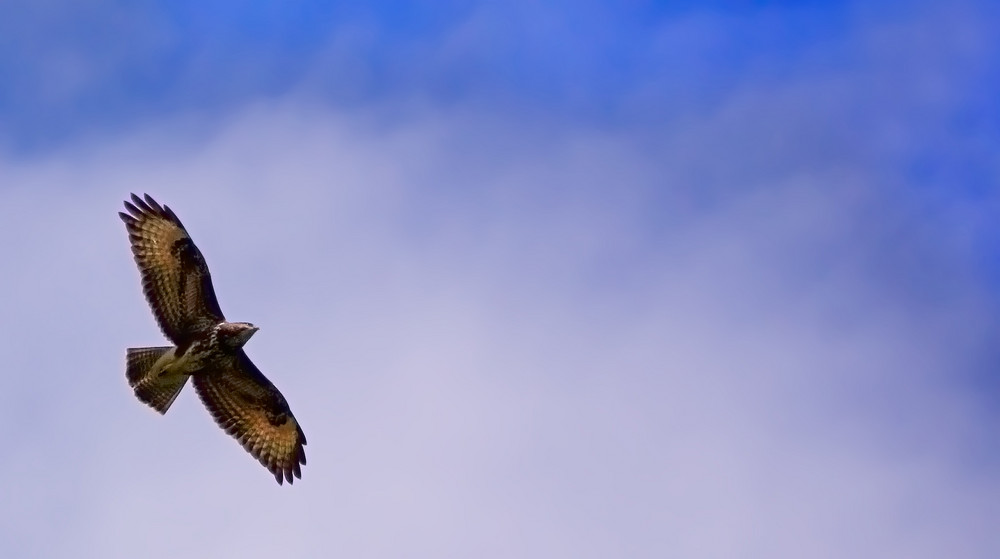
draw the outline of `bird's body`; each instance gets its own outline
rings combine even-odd
[[[170,207],[160,205],[147,194],[144,199],[132,194],[132,203],[125,201],[126,213],[119,213],[126,226],[146,297],[162,330],[174,345],[127,349],[126,378],[140,400],[164,415],[191,377],[199,396],[220,427],[235,438],[274,475],[279,484],[301,476],[301,465],[305,465],[305,437],[282,395],[245,354],[243,347],[258,328],[248,322],[226,322],[218,303],[205,260]]]

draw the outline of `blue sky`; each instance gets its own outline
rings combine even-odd
[[[1000,356],[997,352],[1000,50],[997,8],[986,2],[726,2],[370,3],[362,7],[313,2],[49,2],[0,4],[0,248],[7,264],[0,301],[4,390],[0,395],[0,437],[8,456],[0,472],[0,556],[155,556],[547,557],[997,557],[1000,510]],[[161,344],[116,214],[128,192],[148,192],[177,211],[207,258],[226,317],[261,325],[247,352],[289,400],[310,441],[302,482],[282,487],[219,430],[191,392],[161,418],[137,402],[124,382],[124,348]]]

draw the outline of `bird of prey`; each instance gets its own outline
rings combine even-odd
[[[139,400],[165,415],[190,376],[201,400],[220,427],[233,437],[274,476],[279,484],[301,477],[301,466],[306,464],[304,449],[306,438],[283,396],[246,355],[242,347],[259,328],[250,323],[226,321],[218,303],[206,262],[179,219],[169,207],[160,204],[147,194],[142,199],[134,194],[123,203],[128,213],[118,213],[126,226],[133,255],[139,269],[144,293],[161,330],[174,346],[127,348],[126,378]]]

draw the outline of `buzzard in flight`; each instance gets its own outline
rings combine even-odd
[[[218,303],[204,258],[173,211],[168,206],[162,206],[147,194],[144,199],[133,194],[124,204],[128,213],[120,212],[128,233],[132,251],[140,272],[144,293],[162,331],[175,346],[132,348],[127,349],[126,376],[138,399],[164,415],[190,377],[201,400],[220,427],[237,440],[253,456],[272,473],[279,484],[301,477],[301,466],[306,464],[304,450],[305,436],[283,396],[246,355],[242,347],[259,328],[250,323],[226,321]]]

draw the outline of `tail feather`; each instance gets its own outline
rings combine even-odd
[[[126,377],[137,398],[162,414],[166,413],[187,381],[188,375],[166,376],[154,376],[148,374],[158,359],[173,348],[169,347],[147,347],[143,348],[127,348],[127,360]]]

